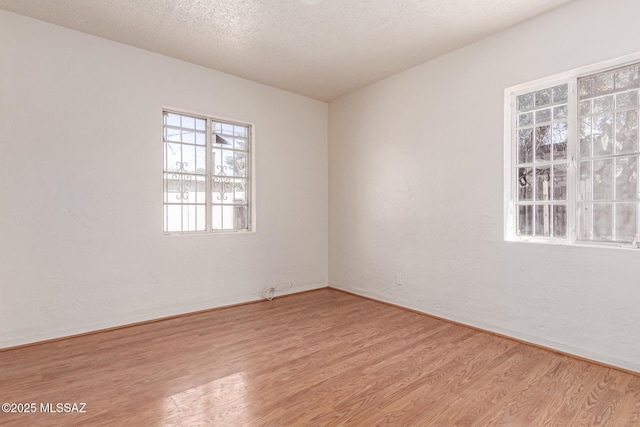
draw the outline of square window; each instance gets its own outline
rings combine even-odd
[[[252,126],[248,124],[227,122],[204,116],[196,116],[168,111],[163,111],[164,159],[163,163],[164,173],[163,220],[165,234],[182,233],[233,231],[251,231],[251,178],[250,171]]]

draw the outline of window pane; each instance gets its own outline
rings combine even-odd
[[[191,173],[195,173],[196,165],[195,166],[196,160],[196,147],[189,145],[182,145],[182,167],[181,171]]]
[[[638,157],[634,156],[632,157],[625,157],[616,159],[615,181],[616,189],[615,200],[628,200],[638,198]]]
[[[212,154],[212,158],[214,166],[214,175],[227,176],[232,176],[234,173],[234,152],[229,150],[224,150],[214,149]]]
[[[214,174],[222,176],[234,176],[243,177],[247,176],[247,154],[244,152],[240,152],[234,151],[213,149],[212,158],[214,166]]]
[[[204,131],[195,131],[196,126],[203,129],[206,128],[206,120],[178,114],[164,112],[164,124],[165,122],[164,135],[165,141],[171,141],[182,142],[183,144],[169,142],[165,142],[164,171],[195,173],[199,171],[206,174],[206,157],[202,147],[197,148],[187,144],[198,144],[202,145],[206,144]]]
[[[220,177],[213,176],[212,181],[212,202],[218,204],[225,203],[229,201],[229,196],[233,191],[233,187],[230,178]]]
[[[580,120],[580,155],[583,157],[591,157],[592,135],[592,121],[591,117],[587,117]]]
[[[203,176],[173,173],[165,173],[165,203],[189,204],[190,203],[205,203],[205,177]]]
[[[578,200],[592,200],[592,186],[591,161],[583,161],[580,165],[579,185],[579,189]]]
[[[183,130],[182,133],[182,142],[185,143],[191,144],[195,144],[195,131]]]
[[[181,127],[189,129],[195,129],[195,118],[193,117],[181,115]]]
[[[235,152],[233,160],[233,171],[235,176],[242,176],[242,177],[246,176],[246,172],[247,154],[240,152]]]
[[[175,143],[165,143],[165,162],[164,171],[182,171],[182,145]]]
[[[547,105],[551,103],[551,89],[545,89],[535,92],[534,97],[535,100],[534,103],[536,107],[542,107]]]
[[[550,215],[551,205],[536,205],[535,209],[536,213],[535,220],[535,234],[538,236],[550,236]]]
[[[545,110],[540,110],[535,112],[535,118],[536,124],[547,122],[551,121],[551,109],[543,109]]]
[[[615,88],[619,90],[634,88],[638,87],[639,83],[638,65],[631,66],[619,69],[615,73],[614,81],[615,85]]]
[[[551,152],[550,148],[551,140],[551,127],[549,125],[545,126],[535,127],[535,151],[536,149],[535,160],[538,161],[547,161],[551,159]]]
[[[615,205],[616,216],[615,214],[616,241],[631,242],[636,238],[637,233],[636,229],[637,225],[636,211],[637,205],[629,203],[623,203]]]
[[[518,212],[518,218],[517,223],[518,225],[517,230],[517,234],[523,236],[531,236],[533,233],[533,206],[530,205],[526,206],[519,205],[517,210]]]
[[[217,149],[213,149],[211,155],[212,171],[211,171],[213,175],[220,175],[222,171],[222,150]]]
[[[609,93],[614,90],[614,83],[613,72],[605,72],[598,75],[594,77],[593,94],[596,95],[601,95]]]
[[[567,217],[567,212],[566,205],[553,205],[553,237],[566,237]]]
[[[233,126],[232,124],[222,123],[221,129],[221,133],[225,135],[233,136]]]
[[[527,94],[521,95],[517,97],[517,107],[518,111],[526,111],[532,108],[533,106],[533,93],[529,93]]]
[[[212,206],[212,229],[215,230],[222,230],[222,206],[217,205],[213,205],[215,206]]]
[[[595,156],[608,155],[612,153],[613,143],[613,114],[606,114],[604,115],[599,115],[594,117],[593,122],[593,128],[592,132],[593,136],[593,155]]]
[[[616,153],[629,153],[638,151],[638,110],[630,110],[632,111],[621,112],[616,114]]]
[[[612,189],[612,180],[613,160],[609,159],[607,160],[593,161],[593,200],[608,200],[613,198]]]
[[[217,205],[212,206],[212,228],[215,230],[244,230],[248,229],[249,222],[248,221],[248,213],[249,211],[247,206],[239,206],[227,205],[223,206]]]
[[[164,113],[164,124],[170,126],[180,127],[180,115],[172,113]]]
[[[578,236],[577,236],[579,240],[593,240],[593,218],[592,205],[588,203],[578,203],[577,209],[578,231]]]
[[[618,109],[637,108],[638,104],[638,90],[633,91],[620,93],[616,95],[616,108]]]
[[[592,112],[591,106],[592,102],[591,100],[586,100],[584,101],[580,101],[579,106],[579,114],[580,116],[587,115],[591,114]]]
[[[556,120],[562,120],[567,119],[567,108],[566,104],[561,106],[555,107],[553,111],[553,119]]]
[[[191,205],[182,205],[182,231],[203,231],[205,228],[205,205]]]
[[[196,205],[197,223],[197,231],[206,231],[206,204],[201,204],[203,205]]]
[[[567,186],[567,166],[566,162],[561,164],[555,164],[553,168],[553,200],[566,200]]]
[[[533,129],[529,128],[530,129],[522,129],[518,131],[518,163],[529,163],[533,162]]]
[[[236,125],[234,127],[234,135],[241,137],[247,137],[248,135],[248,126]]]
[[[235,180],[231,178],[224,178],[221,187],[224,193],[222,196],[221,203],[226,204],[235,204],[234,200]]]
[[[613,222],[613,203],[593,203],[593,240],[612,240]]]
[[[518,126],[522,127],[532,125],[534,122],[534,118],[533,113],[527,113],[525,114],[520,114],[518,117]]]
[[[533,168],[529,167],[527,168],[518,168],[518,200],[533,200]]]
[[[212,197],[213,203],[220,204],[244,204],[248,202],[248,194],[247,179],[238,179],[222,177],[213,177],[212,182]]]
[[[555,87],[552,90],[553,98],[553,102],[556,103],[563,102],[567,102],[568,92],[568,86],[567,84],[563,84]]]
[[[245,203],[248,201],[247,196],[247,187],[245,179],[235,179],[233,183],[233,195],[232,202],[238,204]]]
[[[183,231],[196,231],[197,227],[197,220],[196,209],[194,205],[182,205],[183,214],[182,212],[183,224]]]
[[[164,141],[180,142],[181,140],[181,131],[178,129],[171,128],[167,127],[165,127],[164,132]]]
[[[227,150],[216,150],[219,154],[218,158],[220,163],[217,165],[214,174],[219,175],[230,176],[234,175],[234,152]]]
[[[240,230],[248,228],[248,211],[246,206],[235,206],[233,209],[233,219],[234,217],[233,228],[238,229]]]
[[[199,147],[194,147],[194,155],[195,153],[194,162],[194,171],[199,174],[207,174],[206,165],[206,147],[202,147],[198,146]]]
[[[196,203],[201,204],[206,204],[206,176],[194,176],[195,186],[191,193],[192,200]]]
[[[550,195],[551,191],[550,187],[551,175],[551,171],[550,166],[544,166],[535,168],[536,181],[535,188],[535,199],[540,201],[541,200],[550,200]]]
[[[553,142],[553,160],[562,160],[567,158],[567,137],[568,131],[566,122],[558,122],[553,124],[552,140]]]
[[[231,230],[235,229],[234,226],[234,206],[223,206],[222,209],[222,228],[226,230]]]
[[[182,209],[181,205],[165,205],[165,232],[177,232],[182,231]]]
[[[579,98],[582,99],[587,99],[593,97],[593,78],[584,78],[578,80],[578,84]]]
[[[593,100],[593,112],[596,113],[610,112],[614,110],[615,104],[615,99],[613,95],[601,97]]]

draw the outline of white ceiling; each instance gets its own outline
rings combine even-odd
[[[91,0],[0,0],[0,8],[200,65],[324,101],[330,101],[353,90],[417,65],[529,18],[574,0]]]

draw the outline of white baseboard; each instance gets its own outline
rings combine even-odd
[[[362,289],[341,286],[330,283],[329,287],[358,295],[385,303],[391,304],[429,315],[472,327],[481,330],[512,338],[519,341],[548,349],[579,358],[640,374],[640,363],[621,359],[608,355],[599,354],[588,350],[552,341],[543,337],[529,335],[524,333],[500,327],[484,322],[458,315],[452,315],[451,313],[431,308],[427,309],[416,305],[403,303],[392,301],[382,295]]]
[[[264,299],[261,291],[249,294],[212,299],[201,303],[176,306],[168,306],[147,311],[142,311],[135,314],[108,321],[40,332],[21,336],[13,337],[0,341],[0,349],[4,349],[47,341],[66,338],[113,328],[124,327],[134,324],[148,322],[181,315],[186,315],[200,311],[260,301]],[[307,283],[305,284],[295,285],[291,288],[277,293],[276,297],[328,287],[326,283]]]

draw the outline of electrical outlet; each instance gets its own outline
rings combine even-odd
[[[402,273],[396,273],[396,285],[400,285],[399,286],[403,284],[402,277]]]

